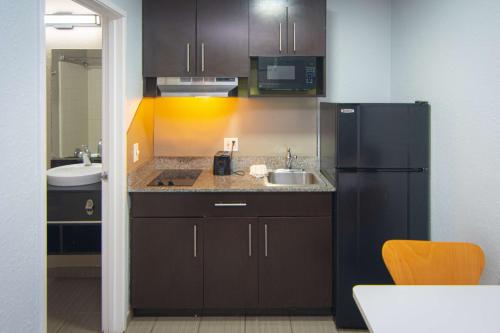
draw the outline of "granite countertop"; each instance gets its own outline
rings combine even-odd
[[[315,168],[316,162],[306,158],[298,161],[296,167],[305,169],[312,172],[321,179],[324,184],[320,185],[314,185],[266,186],[263,178],[255,178],[249,174],[249,165],[254,164],[266,164],[269,169],[275,169],[282,165],[280,158],[275,158],[264,157],[260,158],[241,158],[234,161],[233,169],[244,171],[244,175],[218,176],[213,175],[211,167],[212,158],[157,158],[148,162],[136,170],[131,172],[128,177],[129,187],[128,185],[129,192],[331,192],[335,191],[335,187]],[[202,169],[201,173],[192,186],[149,186],[147,185],[165,169]]]

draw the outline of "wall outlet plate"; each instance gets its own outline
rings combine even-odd
[[[139,159],[140,152],[139,149],[139,143],[134,143],[133,146],[133,161],[134,163],[138,161]]]
[[[233,146],[233,151],[237,152],[239,149],[239,142],[238,138],[224,138],[224,151],[231,151],[232,143],[234,141],[235,141],[234,148]]]

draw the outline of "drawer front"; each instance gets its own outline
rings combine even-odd
[[[202,217],[206,215],[204,202],[198,194],[188,193],[131,193],[132,205],[132,217]]]
[[[53,192],[49,191],[47,199],[48,203],[47,210],[48,221],[101,221],[101,192],[67,192],[61,191]]]
[[[221,217],[242,217],[307,216],[332,216],[332,193],[325,193],[309,192],[307,193],[132,193],[132,217],[202,217],[206,216]]]

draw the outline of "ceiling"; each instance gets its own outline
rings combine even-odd
[[[46,0],[46,4],[45,13],[48,14],[53,14],[57,12],[70,12],[73,14],[94,14],[96,13],[82,6],[71,0]]]

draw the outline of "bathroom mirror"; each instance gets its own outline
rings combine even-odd
[[[101,123],[102,51],[98,49],[52,49],[50,56],[50,78],[48,83],[49,87],[48,106],[48,139],[50,159],[73,157],[78,150],[82,148],[82,145],[87,145],[93,157],[100,157]]]

